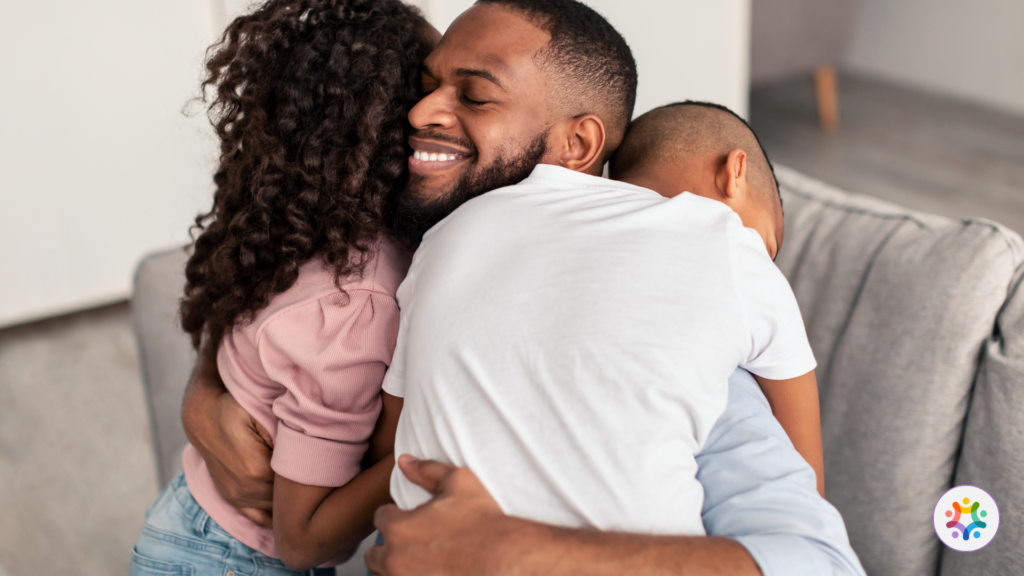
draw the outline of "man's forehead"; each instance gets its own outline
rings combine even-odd
[[[500,78],[515,77],[527,72],[535,71],[537,67],[536,56],[548,43],[551,36],[522,14],[500,5],[474,5],[457,18],[447,30],[437,47],[425,60],[425,67],[435,74],[453,73],[459,70],[480,70],[489,72]]]

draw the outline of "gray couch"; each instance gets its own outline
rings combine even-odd
[[[844,193],[781,166],[778,171],[786,212],[785,243],[777,262],[796,292],[819,365],[827,496],[844,515],[852,543],[868,573],[875,576],[942,576],[1016,574],[1024,563],[1024,294],[1020,294],[1024,243],[1017,234],[991,221],[960,221],[914,212],[868,197]],[[175,324],[175,308],[182,286],[183,251],[177,250],[147,257],[138,268],[133,305],[162,482],[175,474],[184,438],[179,419],[180,400],[194,360],[187,341]],[[981,551],[967,554],[947,550],[934,535],[931,518],[936,501],[947,488],[968,483],[985,489],[1000,503],[1001,529],[994,541]],[[342,572],[359,574],[360,554]]]

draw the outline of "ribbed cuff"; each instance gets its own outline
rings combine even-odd
[[[310,436],[290,428],[283,423],[279,423],[271,463],[272,468],[276,473],[301,484],[325,487],[338,487],[345,484],[359,473],[361,460],[368,446],[368,442],[352,443],[331,440]]]

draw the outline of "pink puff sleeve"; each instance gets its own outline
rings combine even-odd
[[[386,294],[365,290],[350,290],[347,295],[334,293],[290,309],[268,322],[262,329],[257,345],[260,360],[269,377],[283,387],[283,393],[272,402],[272,411],[278,421],[271,465],[276,473],[301,484],[329,487],[343,486],[357,474],[381,408],[380,389],[385,372],[392,358],[399,322],[399,312],[396,301]]]

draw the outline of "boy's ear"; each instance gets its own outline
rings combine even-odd
[[[600,118],[592,114],[586,114],[572,120],[565,134],[558,160],[558,164],[571,170],[582,172],[600,174],[602,157],[606,141],[606,134],[604,125]]]
[[[747,180],[747,154],[741,149],[734,149],[728,153],[723,164],[719,168],[716,177],[716,186],[725,199],[734,202],[740,200],[750,192]]]

